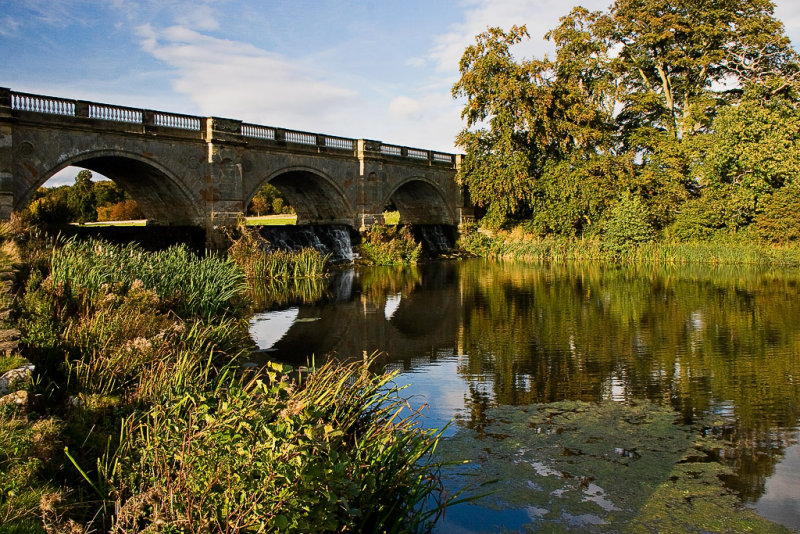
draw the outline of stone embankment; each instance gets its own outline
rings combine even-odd
[[[17,275],[17,270],[9,263],[0,267],[0,355],[11,358],[13,362],[18,354],[18,347],[21,334],[14,323],[13,305],[15,292],[15,282]],[[17,358],[21,364],[14,368],[5,372],[0,377],[0,405],[14,404],[24,406],[28,404],[28,392],[26,388],[29,384],[34,367],[30,362],[21,358]]]

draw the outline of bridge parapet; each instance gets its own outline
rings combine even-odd
[[[204,117],[108,104],[12,91],[7,88],[0,88],[0,108],[7,107],[12,114],[36,114],[27,117],[42,120],[42,116],[82,118],[82,123],[98,126],[113,124],[136,125],[141,126],[141,133],[161,133],[192,132],[192,137],[198,137],[207,141],[230,142],[260,142],[283,147],[310,147],[319,152],[335,151],[357,156],[359,140],[326,134],[247,123],[239,120],[214,117]],[[456,166],[456,154],[383,143],[372,140],[365,140],[367,149],[362,153],[377,157],[384,157],[396,161],[405,161],[412,164]]]
[[[210,229],[226,223],[245,211],[249,202],[264,183],[270,182],[281,190],[305,222],[366,226],[372,221],[379,221],[388,202],[397,206],[405,222],[424,224],[436,222],[454,224],[463,219],[465,206],[462,191],[453,179],[461,160],[460,155],[369,140],[248,123],[235,119],[189,115],[19,92],[0,87],[0,217],[24,206],[38,187],[57,172],[70,165],[83,166],[118,181],[139,203],[150,220],[171,224],[201,224]]]

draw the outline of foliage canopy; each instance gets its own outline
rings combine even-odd
[[[645,209],[647,224],[658,232],[676,224],[681,228],[670,235],[697,235],[720,230],[735,233],[753,222],[773,193],[792,182],[797,174],[800,62],[775,14],[772,0],[695,0],[675,3],[664,0],[616,0],[607,11],[591,12],[581,7],[574,8],[544,37],[555,44],[554,57],[517,59],[513,47],[530,36],[525,26],[486,29],[465,51],[460,62],[460,78],[453,87],[453,96],[465,100],[462,116],[466,123],[456,142],[467,153],[458,175],[476,204],[486,210],[485,222],[492,227],[528,219],[539,234],[590,235],[603,233],[610,211],[635,196]]]

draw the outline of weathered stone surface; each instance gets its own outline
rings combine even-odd
[[[461,189],[454,179],[459,157],[448,154],[384,144],[379,141],[351,139],[244,124],[237,120],[180,116],[119,107],[121,116],[141,117],[140,121],[116,122],[93,117],[92,102],[75,102],[75,115],[41,113],[32,109],[49,109],[47,105],[18,104],[0,117],[0,128],[12,142],[0,155],[0,170],[6,173],[8,203],[0,203],[0,217],[7,217],[12,209],[23,209],[37,188],[66,165],[78,165],[112,178],[137,201],[148,219],[155,224],[193,224],[212,230],[219,214],[241,214],[262,185],[269,182],[278,187],[298,213],[298,223],[348,224],[357,228],[392,201],[400,210],[402,223],[458,224],[466,208]],[[11,96],[9,89],[0,89],[0,98]],[[44,103],[54,101],[53,97],[36,97]],[[102,114],[116,107],[103,104]]]
[[[24,390],[20,390],[13,393],[6,394],[0,397],[0,405],[16,404],[17,405],[24,406],[28,405],[29,401],[29,393]]]
[[[0,342],[10,341],[14,341],[18,340],[21,336],[21,332],[17,329],[5,329],[0,331]]]
[[[31,364],[26,365],[6,372],[0,378],[0,395],[5,395],[13,388],[30,381],[31,374],[35,367],[35,366]]]

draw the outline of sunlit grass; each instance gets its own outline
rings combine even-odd
[[[384,225],[390,225],[395,226],[399,224],[400,220],[400,211],[383,211]]]
[[[141,219],[139,220],[133,220],[111,221],[104,221],[81,223],[71,223],[72,225],[77,226],[107,227],[132,227],[147,226],[147,219]]]
[[[305,248],[297,251],[283,250],[267,250],[269,243],[260,236],[257,231],[245,228],[240,228],[240,233],[233,241],[229,249],[229,257],[243,272],[251,286],[257,287],[269,280],[284,279],[314,278],[323,276],[329,255],[324,255],[312,248]]]
[[[259,216],[245,217],[246,226],[259,226],[282,225],[295,225],[297,221],[297,214],[281,214],[279,215],[273,215]]]
[[[514,259],[524,261],[608,261],[620,263],[709,264],[800,267],[800,247],[792,245],[784,246],[765,245],[760,243],[730,242],[653,242],[619,248],[612,247],[598,238],[579,238],[539,237],[527,235],[517,230],[490,235],[484,232],[474,231],[462,233],[459,244],[462,250],[480,257]]]
[[[134,245],[112,245],[102,240],[42,240],[28,257],[36,259],[18,304],[20,329],[39,378],[29,388],[47,393],[43,400],[55,418],[41,423],[14,415],[14,406],[0,411],[0,532],[56,532],[54,525],[73,521],[76,531],[139,531],[143,528],[174,532],[243,531],[425,531],[437,518],[443,498],[437,465],[429,463],[439,434],[419,427],[416,413],[398,416],[406,404],[389,375],[372,375],[369,362],[340,366],[334,362],[301,378],[280,364],[255,372],[241,369],[242,358],[252,347],[245,318],[249,311],[242,268],[229,257],[192,255],[184,246],[149,253]],[[325,289],[316,277],[323,272],[326,258],[314,250],[264,253],[253,229],[239,250],[258,276],[269,274],[274,285],[294,285],[310,299]],[[7,356],[0,367],[13,368],[22,360]]]

